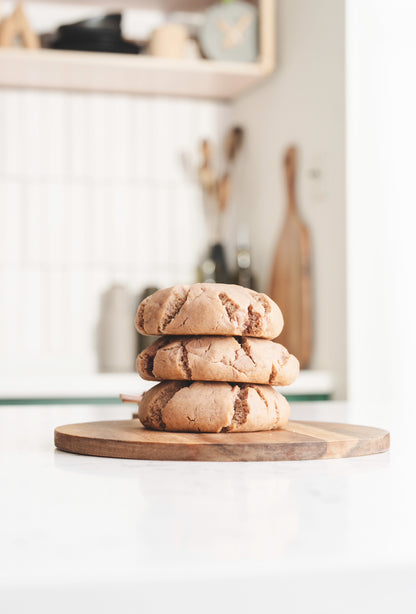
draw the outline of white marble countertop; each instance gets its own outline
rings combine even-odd
[[[0,407],[0,611],[6,613],[121,612],[251,612],[271,611],[335,613],[414,612],[416,607],[416,510],[414,442],[411,435],[416,416],[410,410],[405,419],[375,426],[392,428],[392,450],[388,453],[352,459],[269,463],[202,463],[137,461],[76,456],[53,449],[53,428],[58,425],[73,422],[130,417],[130,406]],[[356,417],[344,404],[328,403],[294,405],[293,417],[338,421]]]

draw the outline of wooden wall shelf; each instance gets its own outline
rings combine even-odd
[[[201,59],[193,60],[173,60],[141,55],[130,55],[49,50],[45,49],[33,50],[14,48],[0,49],[0,86],[100,92],[114,92],[151,95],[167,95],[209,99],[230,100],[242,94],[260,82],[275,69],[275,0],[259,0],[259,61],[254,63],[221,62]],[[159,0],[158,6],[166,9],[181,8],[203,8],[210,3],[205,0]],[[150,4],[142,0],[134,3],[130,0],[124,0],[123,4],[142,8]],[[105,0],[99,0],[100,4],[105,6]]]
[[[25,4],[31,3],[69,4],[77,4],[93,6],[98,6],[104,10],[109,10],[113,11],[127,9],[143,9],[160,10],[168,12],[171,11],[201,11],[219,0],[26,0]],[[255,0],[245,0],[254,4]]]
[[[0,86],[103,92],[120,92],[136,94],[147,94],[181,96],[201,98],[229,100],[241,94],[263,79],[271,70],[260,63],[230,63],[205,60],[172,60],[143,56],[47,50],[0,49]]]

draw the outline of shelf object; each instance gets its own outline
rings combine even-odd
[[[260,82],[274,70],[275,40],[275,0],[259,0],[259,32],[260,48],[259,61],[251,63],[231,63],[199,59],[170,60],[141,55],[137,56],[84,52],[48,50],[50,49],[29,50],[16,48],[0,49],[0,86],[102,92],[112,92],[180,96],[198,98],[228,100],[235,98]],[[194,2],[198,8],[201,3]],[[167,6],[172,7],[172,1]]]
[[[40,47],[40,41],[38,36],[32,29],[24,11],[22,4],[20,2],[8,17],[4,18],[0,24],[0,47],[10,47],[16,38],[20,38],[25,48],[36,49]]]

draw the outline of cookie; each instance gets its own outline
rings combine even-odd
[[[195,336],[183,337],[171,337],[159,338],[138,356],[136,364],[138,372],[144,380],[184,380],[234,382],[266,384],[285,386],[294,382],[299,373],[299,361],[281,345],[270,340],[246,337]]]
[[[158,291],[146,298],[139,306],[136,318],[136,328],[140,333],[148,335],[240,335],[272,339],[279,335],[283,327],[283,318],[279,307],[267,296],[237,285],[203,283],[191,285],[180,285]]]
[[[139,406],[139,419],[146,428],[163,431],[209,433],[232,432],[245,432],[271,430],[285,426],[289,420],[290,408],[288,402],[283,396],[269,385],[235,384],[211,382],[201,382],[167,381],[162,382],[145,392]]]

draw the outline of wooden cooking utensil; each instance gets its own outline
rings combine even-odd
[[[292,353],[299,359],[302,368],[308,367],[311,358],[312,348],[312,300],[311,277],[311,253],[309,232],[298,211],[295,188],[296,178],[296,165],[297,151],[295,147],[290,147],[286,152],[284,161],[288,200],[288,207],[282,231],[279,240],[273,264],[269,294],[277,303],[282,311],[285,323],[284,328],[278,339]]]
[[[204,192],[210,194],[212,193],[216,186],[216,175],[213,169],[212,165],[212,161],[213,151],[212,144],[207,140],[203,140],[201,145],[202,159],[202,163],[198,171],[198,179],[201,186]]]
[[[208,230],[210,238],[210,243],[214,243],[218,241],[219,213],[217,206],[217,176],[213,166],[213,147],[211,141],[204,139],[201,144],[202,162],[198,169],[198,181],[202,191],[205,213],[208,225]]]
[[[234,126],[227,132],[224,143],[224,154],[226,166],[225,172],[223,174],[217,181],[217,196],[219,209],[222,213],[226,210],[231,194],[231,178],[232,168],[238,154],[242,147],[244,138],[244,131],[242,127],[238,126]]]
[[[220,212],[225,212],[230,197],[231,187],[231,183],[230,176],[227,171],[218,181],[217,186],[217,195]]]
[[[32,29],[24,11],[22,3],[18,3],[12,14],[1,22],[0,27],[0,47],[12,47],[16,38],[20,37],[23,46],[27,48],[34,49],[40,48],[40,42],[39,37]]]
[[[244,136],[244,129],[240,126],[233,126],[226,135],[224,149],[225,147],[225,157],[228,163],[233,162],[235,159],[237,154],[241,148],[243,144]]]

